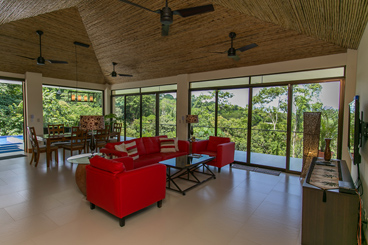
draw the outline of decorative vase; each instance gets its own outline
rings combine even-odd
[[[331,159],[331,152],[330,145],[331,139],[329,138],[325,138],[325,142],[326,144],[324,154],[324,160],[326,161],[330,161]]]

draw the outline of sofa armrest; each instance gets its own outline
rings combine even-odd
[[[124,164],[126,170],[129,171],[134,169],[134,161],[132,157],[124,156],[126,157],[122,157],[114,159],[112,160],[116,161],[121,162]]]
[[[178,140],[178,147],[180,152],[187,152],[185,153],[189,154],[189,142],[184,140]]]
[[[223,166],[234,162],[235,147],[235,143],[233,142],[227,142],[229,143],[224,143],[217,145],[217,150],[216,161],[220,163]]]
[[[196,141],[192,142],[192,153],[200,153],[201,151],[205,151],[207,147],[209,140],[199,140],[201,141]]]
[[[122,157],[127,156],[129,155],[125,152],[114,150],[115,149],[102,148],[101,150],[100,148],[100,153],[102,153],[106,155],[111,158],[113,156]]]

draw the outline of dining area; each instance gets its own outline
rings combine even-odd
[[[54,159],[57,164],[59,157],[59,149],[62,150],[63,160],[65,163],[65,156],[67,151],[69,151],[71,157],[73,154],[92,153],[97,152],[109,142],[120,142],[122,123],[105,124],[104,117],[102,116],[80,116],[79,126],[65,127],[65,124],[47,124],[47,133],[38,135],[34,127],[27,127],[27,131],[32,148],[32,157],[30,163],[31,166],[34,161],[36,168],[40,158],[40,154],[45,153],[46,155],[46,159],[47,167],[50,167],[50,163],[52,160],[52,156],[54,153]]]

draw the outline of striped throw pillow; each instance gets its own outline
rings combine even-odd
[[[122,144],[118,144],[114,146],[115,150],[123,152],[127,152],[125,148],[125,147],[124,143],[120,143]]]
[[[125,150],[127,151],[128,155],[129,156],[133,158],[133,160],[135,160],[139,158],[139,155],[137,150],[137,146],[135,141],[131,141],[133,142],[123,144],[125,145]]]
[[[159,138],[160,140],[160,145],[161,149],[160,152],[163,153],[172,152],[176,152],[175,143],[174,139],[170,138]]]

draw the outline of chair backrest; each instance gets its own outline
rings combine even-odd
[[[49,136],[53,136],[57,135],[64,134],[64,124],[49,124],[48,127],[48,132]]]
[[[71,141],[71,145],[81,145],[81,144],[85,146],[86,145],[87,133],[86,131],[79,129],[79,127],[72,127]]]
[[[35,129],[34,127],[27,127],[27,130],[29,135],[29,139],[30,141],[34,152],[38,152],[39,148],[38,142],[36,134]]]
[[[107,126],[106,125],[105,129],[102,129],[96,130],[96,135],[94,136],[96,140],[96,143],[103,141],[108,141],[109,133],[109,127]]]
[[[120,131],[122,127],[122,123],[114,123],[113,126],[113,130],[115,130],[115,128],[120,128]]]

